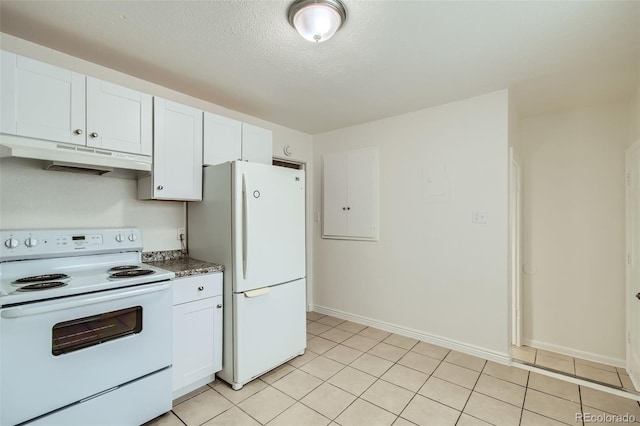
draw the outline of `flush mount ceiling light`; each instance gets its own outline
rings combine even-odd
[[[304,38],[310,41],[321,42],[325,41],[332,37],[338,29],[342,26],[346,19],[346,10],[343,4],[338,0],[297,0],[289,7],[288,14],[288,21],[298,32]]]

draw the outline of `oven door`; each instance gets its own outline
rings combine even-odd
[[[162,282],[139,286],[34,303],[1,309],[0,314],[0,374],[2,378],[0,386],[0,425],[12,425],[25,421],[63,407],[171,365],[172,361],[172,300],[169,282]]]

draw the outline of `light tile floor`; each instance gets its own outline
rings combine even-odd
[[[253,425],[287,426],[416,425],[541,425],[586,424],[580,419],[589,416],[602,416],[612,424],[616,415],[631,415],[640,423],[640,406],[638,402],[517,368],[503,365],[362,325],[311,312],[307,314],[308,346],[306,353],[246,385],[239,391],[233,391],[227,384],[218,380],[176,401],[172,411],[150,422],[146,426]]]
[[[532,347],[526,346],[517,347],[513,345],[512,350],[512,355],[515,360],[519,361],[539,367],[554,370],[561,373],[598,382],[603,384],[625,389],[626,390],[636,391],[630,378],[625,369],[605,364],[590,361]]]

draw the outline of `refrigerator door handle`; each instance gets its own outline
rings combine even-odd
[[[244,292],[244,296],[247,298],[250,298],[262,296],[267,294],[270,293],[271,289],[270,287],[265,287],[263,288],[257,289]]]
[[[242,247],[243,277],[246,281],[247,277],[247,257],[248,249],[247,245],[248,241],[247,235],[248,225],[248,210],[247,199],[246,180],[246,176],[243,172],[242,181]]]

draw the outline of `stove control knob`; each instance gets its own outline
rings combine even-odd
[[[31,237],[26,240],[25,241],[25,245],[28,247],[34,247],[38,244],[38,240],[32,237]]]
[[[115,240],[120,243],[124,241],[124,236],[122,234],[118,234],[117,236],[116,234]]]
[[[7,239],[4,243],[5,246],[10,249],[17,248],[19,244],[18,240],[13,238]]]
[[[128,237],[129,241],[134,242],[135,242],[137,238],[135,234],[131,233]]]

